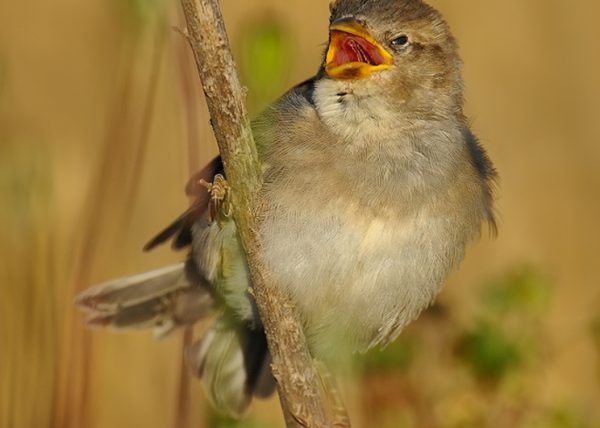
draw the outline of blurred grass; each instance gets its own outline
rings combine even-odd
[[[552,332],[544,329],[540,320],[547,316],[554,297],[555,288],[547,276],[531,265],[518,265],[488,281],[484,281],[476,288],[478,299],[477,310],[463,320],[460,307],[443,308],[438,304],[424,314],[405,331],[397,341],[382,351],[372,350],[364,358],[361,402],[365,405],[364,426],[440,427],[499,428],[508,426],[521,428],[578,428],[598,426],[600,409],[573,400],[569,390],[549,402],[541,393],[544,387],[544,375],[552,364],[548,347]],[[593,324],[592,331],[600,337],[598,324]]]
[[[165,30],[165,25],[180,24],[177,4],[148,0],[88,2],[64,1],[37,4],[34,15],[25,3],[0,2],[0,263],[0,428],[170,426],[178,419],[182,399],[190,399],[186,417],[189,426],[229,427],[234,423],[206,412],[197,381],[190,381],[191,395],[179,395],[181,341],[154,342],[147,334],[120,335],[84,332],[71,303],[75,289],[118,275],[149,269],[178,259],[167,248],[143,256],[139,250],[145,239],[186,207],[181,189],[189,172],[215,153],[207,147],[211,132],[194,69],[182,36]],[[597,3],[586,0],[575,6],[566,3],[493,1],[482,4],[461,0],[451,3],[438,2],[462,44],[469,115],[502,174],[500,238],[473,248],[434,309],[425,314],[384,351],[369,352],[353,406],[355,426],[442,428],[449,427],[592,428],[600,426],[600,312],[597,298],[599,241],[596,236],[600,205],[594,197],[598,182],[598,84],[600,58],[589,42],[598,39]],[[315,71],[326,35],[327,1],[222,1],[252,113]],[[281,426],[277,401],[255,403],[249,420],[236,426]],[[546,36],[560,26],[569,37],[550,45]],[[500,273],[488,282],[481,278],[491,271]]]
[[[593,343],[596,354],[596,377],[599,390],[600,388],[600,308],[597,313],[592,320],[590,324],[590,333]]]
[[[0,98],[3,96],[6,85],[7,75],[6,77],[7,71],[7,67],[4,56],[3,57],[2,52],[0,52]]]
[[[281,21],[273,13],[258,19],[250,19],[245,24],[237,48],[239,52],[239,66],[240,78],[248,90],[247,102],[249,111],[253,115],[260,113],[266,106],[280,96],[286,90],[285,85],[290,69],[297,60],[292,53],[293,48],[289,32]]]
[[[165,4],[159,0],[117,0],[116,4],[121,10],[123,19],[125,20],[128,31],[133,34],[139,33],[148,28],[150,23],[156,18],[157,11],[164,8]]]
[[[131,227],[132,215],[139,193],[155,102],[166,32],[165,11],[159,2],[143,1],[132,1],[122,5],[127,11],[123,24],[128,30],[124,35],[123,43],[119,48],[124,59],[117,90],[113,99],[104,136],[84,207],[80,232],[75,243],[77,250],[72,266],[72,277],[68,294],[73,296],[79,291],[91,285],[97,268],[101,263],[102,246],[121,235]],[[62,356],[61,376],[59,380],[58,410],[55,423],[62,427],[90,426],[95,422],[91,420],[93,392],[95,385],[92,362],[97,346],[90,333],[84,331],[79,315],[72,306],[64,316],[65,342],[72,351]],[[149,66],[142,71],[145,53],[144,46],[150,46]],[[143,109],[137,110],[132,107],[139,97]]]
[[[503,276],[491,282],[483,288],[483,297],[482,302],[486,308],[500,316],[516,312],[537,313],[547,308],[551,296],[552,290],[548,280],[536,269],[531,266],[525,265],[514,268]]]
[[[52,177],[47,161],[47,152],[37,144],[12,138],[0,132],[0,198],[2,202],[0,210],[0,258],[2,265],[0,272],[0,386],[0,427],[50,427],[55,404],[53,390],[56,379],[57,351],[60,338],[58,334],[60,304],[54,291],[57,279],[55,270],[56,262],[53,252],[53,235],[51,226],[53,221],[53,194]]]
[[[533,425],[533,428],[595,428],[598,426],[596,423],[586,420],[585,416],[578,414],[575,410],[567,408],[559,408],[549,411],[542,421]]]

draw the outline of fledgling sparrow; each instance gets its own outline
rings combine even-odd
[[[264,184],[259,196],[266,213],[259,227],[264,246],[261,256],[275,283],[283,286],[300,314],[313,356],[331,362],[341,345],[359,351],[392,341],[409,322],[431,303],[451,269],[462,259],[466,243],[479,235],[483,221],[494,227],[491,181],[496,174],[486,154],[473,135],[463,113],[463,89],[456,43],[440,13],[420,0],[338,0],[332,4],[328,48],[317,75],[290,90],[253,121],[253,130],[262,164]],[[249,289],[252,285],[234,221],[226,214],[226,199],[218,206],[208,200],[227,186],[219,175],[210,194],[198,183],[200,179],[211,181],[224,171],[218,157],[192,179],[187,192],[197,195],[192,207],[147,245],[147,250],[172,238],[174,249],[190,248],[187,262],[94,287],[78,297],[78,303],[93,312],[89,324],[119,327],[154,327],[162,333],[193,323],[215,311],[217,319],[190,351],[190,360],[212,403],[227,415],[242,416],[253,395],[266,396],[274,390],[265,337]]]

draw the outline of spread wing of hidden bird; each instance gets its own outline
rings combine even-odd
[[[457,44],[440,12],[420,0],[337,0],[331,4],[328,43],[319,69],[313,77],[290,89],[251,122],[261,164],[262,186],[257,198],[264,210],[259,223],[262,263],[298,311],[311,355],[328,366],[335,366],[338,357],[387,345],[434,300],[449,273],[462,261],[467,243],[477,238],[485,227],[495,230],[492,189],[496,172],[463,112],[463,84]],[[189,208],[147,243],[145,250],[170,242],[174,249],[187,249],[187,258],[178,264],[108,282],[83,291],[76,303],[87,312],[89,326],[123,329],[153,329],[160,337],[209,317],[215,318],[198,341],[187,350],[189,364],[201,381],[209,401],[220,412],[235,417],[244,416],[254,396],[269,397],[275,390],[268,346],[254,298],[248,266],[233,217],[226,176],[221,159],[217,157],[192,178],[195,199]]]

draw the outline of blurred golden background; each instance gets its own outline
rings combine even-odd
[[[178,2],[153,0],[35,0],[28,2],[0,2],[0,428],[43,427],[281,427],[277,400],[255,403],[247,421],[237,424],[214,415],[206,406],[198,384],[181,367],[182,334],[155,342],[149,333],[118,333],[85,330],[72,301],[77,290],[110,278],[165,265],[183,257],[163,247],[147,255],[141,252],[143,243],[187,206],[182,189],[189,174],[216,153],[196,74],[183,36],[171,28],[183,26]],[[439,296],[439,303],[408,328],[396,344],[358,359],[358,374],[347,390],[355,427],[468,427],[585,428],[600,427],[600,234],[597,227],[600,216],[600,48],[599,3],[592,1],[520,0],[430,0],[444,13],[462,47],[468,116],[499,170],[499,236],[470,247],[466,259]],[[327,34],[328,0],[222,0],[223,11],[253,112],[317,70]]]

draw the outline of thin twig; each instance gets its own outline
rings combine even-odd
[[[302,328],[288,297],[281,292],[281,288],[270,282],[269,275],[261,261],[261,241],[258,232],[261,213],[261,205],[256,197],[261,186],[260,166],[243,98],[243,92],[236,72],[219,6],[218,0],[181,0],[186,20],[190,43],[193,50],[209,109],[215,134],[232,192],[233,214],[247,257],[252,277],[253,293],[258,306],[267,337],[272,359],[273,374],[277,378],[281,404],[288,427],[326,427],[332,424],[328,422],[323,395],[312,359],[308,350]]]

